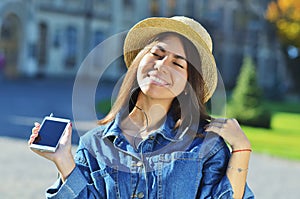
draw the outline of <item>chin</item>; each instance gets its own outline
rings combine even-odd
[[[172,99],[176,97],[176,95],[175,95],[171,92],[169,90],[155,89],[143,90],[142,88],[142,92],[148,97],[155,99]]]

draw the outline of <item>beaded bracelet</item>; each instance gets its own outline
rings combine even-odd
[[[245,151],[252,152],[252,149],[240,149],[238,150],[233,150],[232,153],[243,152]]]

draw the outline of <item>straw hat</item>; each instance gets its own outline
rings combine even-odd
[[[205,83],[205,87],[206,93],[204,93],[204,102],[208,101],[214,93],[217,83],[217,70],[215,60],[212,54],[212,42],[211,38],[209,34],[201,24],[190,18],[182,16],[176,16],[171,18],[159,17],[154,17],[143,20],[138,23],[130,29],[125,39],[124,44],[124,58],[126,66],[129,67],[136,56],[140,50],[146,46],[150,39],[159,34],[165,32],[174,32],[183,35],[193,43],[197,49],[201,59],[201,67],[200,71]]]

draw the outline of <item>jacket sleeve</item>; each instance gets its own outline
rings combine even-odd
[[[226,174],[227,165],[229,161],[230,156],[230,152],[228,148],[224,142],[217,152],[207,159],[203,166],[203,176],[200,187],[200,194],[199,198],[212,199],[233,199],[233,190],[229,180]],[[254,195],[246,183],[243,199],[253,199]]]
[[[61,180],[62,179],[58,179],[51,187],[47,189],[46,194],[46,198],[53,199],[92,199],[96,198],[98,199],[105,198],[105,194],[104,190],[103,190],[99,190],[99,185],[103,189],[104,185],[104,179],[97,179],[98,189],[95,188],[91,175],[91,171],[89,165],[90,158],[95,158],[93,157],[88,157],[91,156],[88,151],[81,148],[80,143],[75,157],[76,166],[67,179],[63,184]]]

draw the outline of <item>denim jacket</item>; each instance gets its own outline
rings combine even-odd
[[[125,138],[119,127],[120,121],[119,115],[114,121],[107,125],[100,126],[88,132],[81,138],[75,157],[76,167],[63,184],[59,178],[54,185],[47,190],[46,194],[47,198],[55,198],[66,199],[71,198],[90,199],[94,198],[123,199],[135,198],[156,199],[166,198],[187,199],[197,198],[226,199],[232,198],[233,192],[231,185],[226,175],[227,166],[230,156],[230,152],[223,139],[213,133],[204,132],[203,128],[205,122],[200,123],[196,134],[191,133],[186,129],[179,133],[180,129],[174,130],[174,120],[169,115],[161,127],[141,142],[137,148],[133,148]],[[246,184],[243,198],[254,198],[253,194]]]

